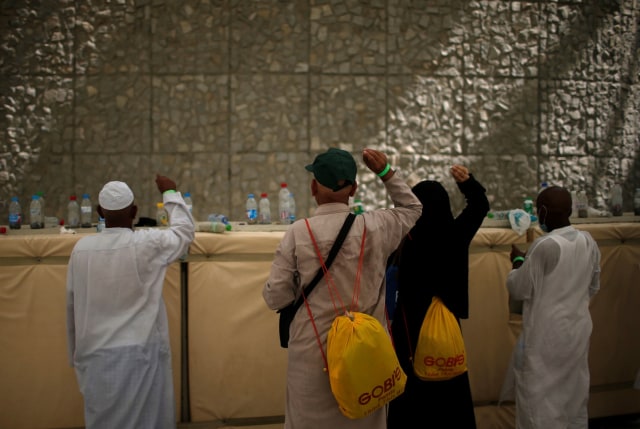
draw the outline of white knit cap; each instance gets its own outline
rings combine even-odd
[[[99,203],[101,207],[107,210],[118,210],[126,208],[133,202],[134,198],[133,193],[126,183],[119,181],[111,181],[104,185],[99,194]]]

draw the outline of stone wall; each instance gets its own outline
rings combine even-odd
[[[464,204],[447,171],[451,163],[465,163],[487,188],[494,210],[520,207],[525,196],[535,197],[541,180],[587,191],[592,205],[604,209],[612,183],[623,183],[626,212],[631,210],[633,189],[640,186],[640,32],[640,6],[637,0],[602,1],[324,0],[103,0],[3,1],[0,10],[0,217],[7,220],[9,197],[19,195],[26,214],[31,194],[42,190],[47,198],[47,214],[63,217],[69,194],[89,193],[96,203],[98,191],[106,180],[126,180],[136,193],[141,215],[153,217],[159,196],[153,180],[156,171],[175,178],[181,190],[192,192],[196,219],[220,212],[241,220],[247,193],[268,192],[275,210],[280,182],[287,181],[295,194],[300,217],[316,207],[309,190],[310,177],[303,167],[328,146],[339,146],[356,154],[361,167],[359,194],[367,208],[390,204],[380,184],[363,166],[359,152],[365,147],[380,148],[412,183],[429,177],[445,181],[456,212]]]

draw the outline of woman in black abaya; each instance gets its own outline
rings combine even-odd
[[[397,355],[408,378],[404,393],[390,403],[388,417],[388,429],[420,427],[476,429],[468,372],[446,381],[423,381],[416,377],[412,369],[411,354],[415,350],[419,331],[433,296],[438,296],[458,320],[468,318],[468,253],[470,242],[480,227],[489,209],[484,187],[472,176],[464,166],[454,165],[450,171],[466,201],[466,206],[457,217],[453,218],[448,194],[442,185],[435,181],[422,181],[411,189],[423,204],[422,214],[397,251],[398,279],[398,302],[392,324],[392,333]]]

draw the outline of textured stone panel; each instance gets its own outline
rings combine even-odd
[[[581,81],[554,81],[542,80],[540,84],[540,105],[541,115],[540,134],[541,154],[546,155],[586,155],[588,141],[593,141],[596,109],[589,104],[589,94],[588,83]]]
[[[385,0],[310,0],[311,8],[311,57],[310,64],[312,70],[327,73],[338,73],[342,74],[357,73],[377,74],[385,72],[386,58],[386,17]]]
[[[119,72],[149,72],[150,50],[150,31],[151,27],[150,10],[150,5],[141,3],[136,0],[122,0],[115,2],[108,0],[99,0],[90,2],[79,2],[76,19],[77,23],[76,42],[75,47],[76,59],[75,72],[81,74],[88,73],[92,74],[99,73],[109,74]]]
[[[205,151],[224,152],[228,151],[228,77],[222,76],[190,75],[183,74],[176,76],[158,76],[153,78],[152,111],[152,121],[153,143],[154,152],[201,152]]]
[[[487,1],[469,1],[465,11],[463,23],[465,29],[464,40],[464,73],[468,76],[506,76],[523,77],[538,76],[538,39],[540,31],[538,9],[538,4],[526,2],[510,2],[486,0]]]
[[[281,75],[260,74],[256,75],[238,75],[233,82],[232,89],[234,96],[231,117],[232,134],[231,139],[231,149],[232,153],[241,152],[303,151],[308,150],[308,108],[309,102],[308,77],[295,75]]]
[[[309,3],[292,0],[274,0],[258,1],[232,0],[231,67],[233,71],[244,72],[304,72],[308,71],[309,45]]]
[[[426,74],[440,76],[459,76],[462,72],[464,29],[461,24],[463,17],[465,0],[422,0],[418,1],[410,0],[389,0],[388,5],[388,47],[387,52],[388,72],[393,73],[409,73]]]
[[[190,192],[193,200],[193,215],[196,220],[205,221],[210,213],[220,213],[228,215],[230,197],[228,192],[230,188],[229,173],[229,157],[226,153],[207,152],[203,153],[183,153],[155,155],[151,156],[151,174],[154,178],[156,173],[162,174],[171,178],[176,182],[178,190],[182,192]],[[160,202],[160,196],[154,181],[152,180],[147,183],[150,207],[155,214],[155,203]]]
[[[461,78],[428,77],[419,75],[399,77],[389,77],[388,82],[389,88],[388,109],[388,146],[383,146],[387,153],[443,154],[453,155],[462,153],[463,108],[462,104],[463,82]]]
[[[497,78],[493,79],[470,78],[466,80],[464,101],[466,154],[501,154],[505,153],[535,155],[537,151],[538,131],[538,80]]]
[[[632,5],[624,1],[614,1],[610,2],[586,2],[582,4],[541,3],[541,24],[544,29],[541,38],[541,75],[550,78],[618,81],[621,75],[628,75],[628,54],[630,47],[624,43],[625,39],[624,31],[633,25],[633,19],[628,14]]]
[[[566,156],[554,157],[542,158],[540,164],[540,177],[552,185],[563,186],[573,192],[584,190],[587,194],[589,205],[600,210],[608,209],[610,191],[614,183],[622,183],[623,177],[622,163],[620,159],[615,157],[607,157],[599,158],[588,156],[580,157]],[[630,205],[627,211],[631,210]]]
[[[74,150],[79,153],[129,153],[134,152],[145,154],[150,153],[150,77],[142,75],[102,75],[98,76],[79,77],[76,80],[76,96],[75,117],[76,121]]]
[[[151,12],[152,22],[152,68],[155,73],[224,73],[228,72],[229,56],[229,17],[228,2],[224,0],[185,0],[181,1],[159,1],[153,3]]]
[[[346,77],[338,76],[313,76],[311,80],[311,103],[310,116],[311,150],[316,151],[322,151],[331,146],[338,146],[343,145],[346,150],[358,151],[367,146],[378,145],[385,141],[386,137],[385,117],[386,113],[386,87],[384,78],[361,76]]]
[[[286,182],[290,191],[295,196],[297,219],[307,216],[314,210],[316,206],[310,192],[310,183],[313,175],[307,171],[304,166],[313,162],[314,157],[307,153],[281,152],[273,152],[269,153],[256,153],[236,154],[232,155],[230,168],[231,176],[230,194],[231,198],[229,210],[231,220],[245,220],[245,205],[248,193],[253,193],[258,202],[261,192],[267,192],[271,205],[271,213],[273,222],[277,221],[278,203],[278,194],[281,182]]]
[[[24,76],[7,76],[0,84],[0,190],[2,195],[20,194],[25,191],[32,192],[23,188],[24,182],[28,176],[37,181],[50,179],[43,175],[42,169],[48,161],[48,157],[53,154],[69,153],[71,149],[71,135],[70,131],[73,96],[72,79],[49,76],[34,76],[28,79]]]
[[[0,72],[4,75],[26,73],[49,74],[67,74],[72,72],[73,66],[73,37],[75,18],[75,6],[73,0],[60,0],[55,2],[25,1],[3,1],[0,10]]]
[[[628,97],[627,88],[616,83],[602,82],[594,82],[588,84],[589,96],[587,103],[596,113],[590,118],[593,122],[593,135],[589,135],[587,143],[588,147],[588,153],[601,156],[625,156],[625,149],[622,144],[623,139],[624,127],[623,123],[624,119],[624,106],[627,102]]]

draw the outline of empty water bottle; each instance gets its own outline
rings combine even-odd
[[[90,228],[92,225],[92,219],[93,209],[90,198],[89,194],[85,193],[83,196],[80,207],[81,213],[81,227],[86,228]]]
[[[39,229],[43,228],[44,222],[44,217],[41,210],[40,200],[38,195],[33,195],[30,206],[30,225],[31,229]]]
[[[183,198],[188,209],[190,213],[193,213],[193,205],[192,198],[190,192],[185,192],[183,196]]]
[[[259,204],[259,224],[271,224],[271,217],[270,202],[267,193],[262,193],[261,198]]]
[[[67,208],[67,218],[66,225],[72,228],[76,228],[80,226],[80,207],[78,203],[75,195],[70,195],[69,202]]]
[[[97,232],[102,232],[106,227],[105,220],[103,217],[99,217],[99,219],[96,228]]]
[[[296,219],[296,206],[295,202],[294,195],[295,194],[291,193],[289,195],[289,223],[294,223]]]
[[[289,211],[289,196],[290,192],[288,188],[286,183],[281,183],[281,188],[279,192],[279,220],[281,224],[290,224]]]

